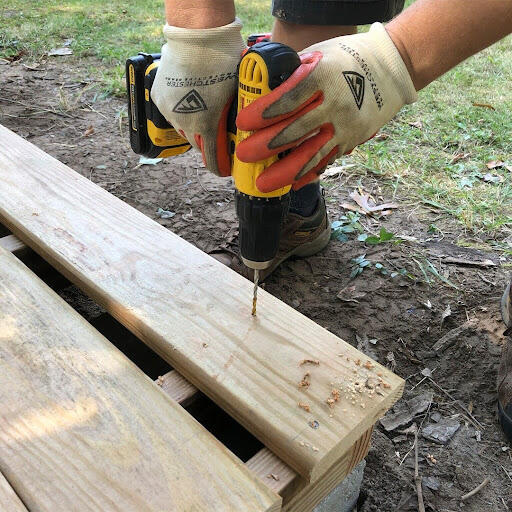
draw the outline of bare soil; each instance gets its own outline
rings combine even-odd
[[[407,204],[407,198],[395,197],[401,207],[384,220],[365,220],[367,228],[377,233],[381,226],[408,239],[400,244],[387,243],[369,247],[351,237],[347,242],[332,241],[322,253],[308,259],[285,262],[266,282],[266,290],[408,379],[404,399],[432,392],[434,397],[428,409],[390,433],[378,424],[367,463],[360,510],[386,512],[418,509],[414,479],[414,435],[405,430],[414,421],[421,428],[447,417],[460,421],[460,428],[446,445],[437,444],[419,435],[419,471],[424,480],[423,490],[427,510],[446,512],[462,508],[469,512],[512,510],[512,453],[497,423],[495,383],[504,328],[500,321],[498,303],[507,278],[502,253],[460,248],[457,243],[460,237],[471,238],[456,222],[438,212]],[[237,252],[237,229],[231,180],[213,177],[203,168],[200,157],[193,152],[157,164],[138,166],[139,157],[131,152],[127,136],[127,119],[118,115],[126,109],[122,99],[102,97],[85,71],[88,63],[61,59],[28,66],[21,62],[0,66],[0,122],[207,253]],[[330,217],[334,220],[345,213],[341,206],[355,186],[344,174],[330,182],[326,196]],[[364,253],[369,261],[380,262],[391,271],[407,268],[414,277],[383,275],[371,265],[357,279],[351,279],[352,259]],[[428,285],[415,262],[427,258],[458,290],[431,275],[432,282]],[[364,177],[360,185],[380,201],[389,200],[378,181]],[[71,287],[62,294],[86,316],[89,307]],[[431,348],[442,336],[464,325],[454,334],[452,346],[437,353]],[[490,259],[496,266],[473,266],[446,262],[447,257],[482,262]],[[460,497],[480,484],[487,476],[491,482],[475,496],[462,503]],[[157,218],[158,207],[176,213],[171,219]],[[429,233],[428,226],[435,221],[443,232]],[[478,427],[460,405],[470,411],[482,427]],[[456,402],[434,385],[432,381],[452,396]],[[452,314],[444,317],[449,305]],[[431,370],[431,379],[423,377]],[[93,318],[99,312],[89,311]]]

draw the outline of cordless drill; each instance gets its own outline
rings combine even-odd
[[[277,160],[278,156],[271,157],[256,163],[243,163],[235,154],[233,159],[232,174],[236,190],[236,209],[239,222],[239,238],[240,252],[243,263],[254,271],[254,289],[252,315],[256,315],[256,308],[259,272],[269,267],[278,251],[282,223],[288,212],[290,200],[289,192],[291,187],[287,186],[268,193],[261,192],[256,185],[256,180],[265,168]],[[289,47],[278,43],[268,42],[260,42],[251,47],[245,54],[240,62],[238,72],[239,82],[237,108],[237,113],[257,99],[269,93],[288,78],[300,64],[300,59],[297,53]],[[235,144],[238,144],[249,136],[250,132],[237,130]]]
[[[237,158],[235,152],[236,145],[251,134],[235,128],[234,122],[237,112],[258,98],[269,93],[289,77],[300,64],[300,58],[294,50],[282,44],[269,42],[267,33],[249,37],[248,44],[249,48],[244,54],[238,68],[239,83],[237,100],[232,106],[228,131],[232,133],[231,153],[232,157],[232,174],[236,190],[236,210],[239,222],[239,242],[241,259],[246,266],[254,270],[254,288],[252,314],[256,315],[256,307],[259,271],[268,268],[278,251],[281,227],[289,207],[289,186],[267,193],[262,193],[256,186],[256,180],[265,168],[277,160],[278,155],[256,163],[244,163]],[[166,157],[180,154],[190,149],[190,145],[165,119],[152,101],[150,93],[160,55],[140,53],[126,61],[127,89],[131,147],[135,153],[153,157]]]

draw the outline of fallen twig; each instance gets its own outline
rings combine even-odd
[[[416,428],[415,435],[415,469],[414,480],[416,485],[416,489],[418,500],[418,512],[425,512],[425,508],[423,499],[422,486],[422,478],[419,474],[418,451],[418,428]]]
[[[498,266],[492,260],[488,259],[481,261],[469,260],[461,258],[450,257],[446,257],[442,259],[444,263],[455,264],[469,266],[476,266],[485,268]]]
[[[440,386],[430,377],[428,377],[429,381],[439,390],[447,396],[454,402],[466,413],[473,424],[477,429],[481,430],[485,430],[485,428],[471,413],[461,402],[453,397],[450,393],[445,390]]]
[[[465,501],[476,494],[486,486],[490,481],[490,480],[487,476],[481,484],[480,484],[474,489],[461,497],[461,501]]]

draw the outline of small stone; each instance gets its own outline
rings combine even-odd
[[[455,419],[449,419],[443,418],[436,424],[431,423],[427,425],[422,429],[422,433],[423,437],[436,443],[444,445],[448,443],[460,427],[460,422]]]
[[[430,415],[430,419],[436,423],[440,421],[442,419],[442,415],[439,412],[435,411]]]
[[[437,491],[440,489],[440,482],[438,478],[434,477],[423,477],[422,480],[423,485],[428,488],[432,490]]]

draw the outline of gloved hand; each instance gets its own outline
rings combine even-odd
[[[214,173],[228,177],[231,173],[227,131],[227,115],[237,88],[236,70],[245,46],[240,33],[242,25],[239,19],[230,24],[220,27],[205,29],[187,29],[166,25],[163,31],[168,42],[163,46],[161,59],[151,91],[151,97],[163,116],[196,148],[201,150],[205,166]]]
[[[369,139],[406,104],[414,102],[418,97],[407,69],[398,51],[382,25],[375,22],[368,33],[339,37],[316,44],[301,52],[301,64],[291,77],[269,94],[253,102],[238,114],[237,125],[240,129],[255,132],[237,146],[237,157],[244,162],[256,162],[292,148],[291,152],[270,166],[258,177],[256,185],[263,192],[268,192],[290,184],[297,189],[313,180],[339,155],[349,153],[353,148]]]

